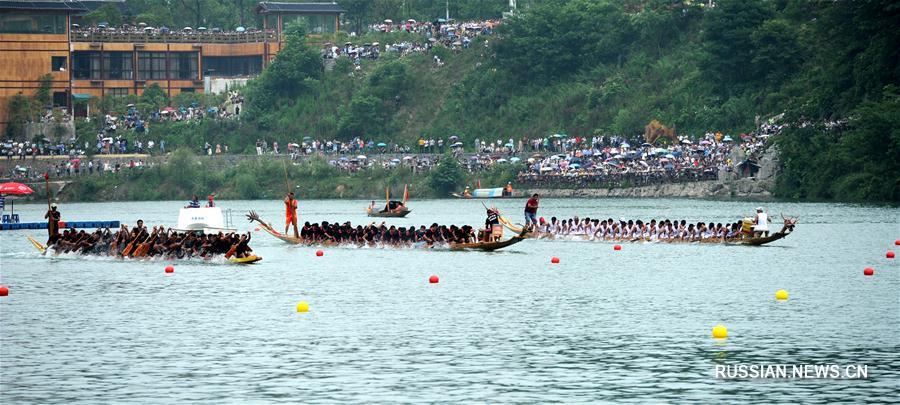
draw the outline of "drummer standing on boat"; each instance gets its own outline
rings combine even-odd
[[[48,239],[47,245],[50,245],[56,242],[59,237],[59,223],[61,219],[61,213],[57,209],[57,204],[53,202],[44,217],[49,221],[47,226],[49,238]]]
[[[526,205],[524,210],[525,218],[525,224],[527,229],[533,229],[537,224],[536,217],[539,205],[539,194],[535,193],[532,197],[527,200]]]
[[[298,204],[293,192],[289,192],[284,201],[286,209],[286,222],[285,229],[284,233],[287,234],[289,228],[292,224],[294,233],[294,237],[299,238],[299,231],[297,225],[297,212]]]
[[[769,220],[768,213],[764,212],[763,207],[756,207],[756,215],[754,221],[754,232],[756,236],[769,236],[769,231],[768,226]]]

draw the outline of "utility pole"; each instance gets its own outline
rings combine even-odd
[[[449,0],[446,0],[445,5],[445,20],[449,20]]]

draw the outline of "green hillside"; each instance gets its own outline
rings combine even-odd
[[[572,135],[639,135],[652,118],[694,137],[708,131],[751,132],[761,120],[782,114],[788,127],[779,138],[784,169],[779,177],[778,194],[784,198],[900,201],[900,100],[898,58],[900,8],[892,1],[812,2],[801,0],[762,1],[720,0],[711,8],[685,1],[547,0],[533,3],[516,18],[507,19],[494,35],[477,38],[470,49],[454,51],[440,46],[428,54],[414,54],[399,58],[387,52],[377,61],[364,60],[357,71],[348,59],[339,59],[333,69],[324,72],[318,48],[305,43],[301,27],[289,36],[288,45],[268,70],[245,89],[247,105],[241,121],[167,124],[162,130],[178,145],[199,149],[204,142],[228,144],[232,152],[250,150],[258,137],[284,144],[305,137],[349,140],[355,137],[412,145],[419,136],[440,137],[458,135],[468,146],[473,139],[516,139],[562,132]],[[374,34],[354,40],[387,43],[425,40],[420,35]],[[445,62],[439,67],[432,61],[435,54]]]

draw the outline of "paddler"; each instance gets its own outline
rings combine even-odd
[[[509,181],[504,190],[504,195],[508,197],[511,197],[513,193],[513,187],[511,183]]]
[[[466,186],[463,192],[463,196],[467,197],[471,197],[470,187]]]
[[[299,232],[297,224],[297,213],[298,203],[294,196],[294,192],[289,192],[284,201],[286,209],[286,222],[285,229],[284,233],[287,234],[288,230],[291,225],[293,226],[294,236],[295,238],[299,238]]]
[[[53,245],[59,237],[59,223],[61,219],[61,213],[57,209],[58,207],[56,203],[52,203],[49,209],[45,215],[45,217],[48,221],[47,230],[48,228],[48,240],[47,245]]]

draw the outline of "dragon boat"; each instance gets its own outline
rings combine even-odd
[[[40,254],[45,256],[49,253],[55,256],[66,254],[71,254],[66,252],[59,252],[43,244],[31,236],[26,237],[33,246]],[[251,264],[259,262],[263,259],[261,256],[253,255],[249,255],[245,257],[238,258],[233,256],[229,257],[225,256],[225,262],[229,264]],[[179,260],[191,261],[195,258],[182,258],[166,256],[140,256],[138,257],[128,257],[137,260],[151,260],[158,259],[166,261]],[[75,253],[70,253],[79,256],[111,257],[126,258],[121,256],[99,255]],[[198,258],[204,261],[213,261],[222,255],[217,256]]]
[[[724,239],[718,238],[713,238],[698,240],[679,240],[675,239],[655,240],[651,240],[643,237],[633,238],[616,238],[612,239],[596,238],[591,235],[558,235],[539,232],[527,231],[521,224],[514,224],[506,218],[500,216],[500,222],[508,229],[526,238],[556,240],[591,241],[598,241],[622,243],[623,242],[635,243],[639,242],[648,243],[689,243],[712,244],[729,245],[760,246],[768,244],[784,238],[792,233],[799,219],[795,217],[785,217],[782,213],[783,224],[780,230],[769,235],[756,237],[747,235],[737,238]],[[743,219],[744,224],[749,220]]]
[[[490,252],[502,249],[520,242],[526,238],[520,234],[509,239],[501,241],[488,242],[482,241],[467,243],[445,243],[428,245],[424,242],[406,243],[406,247],[416,248],[439,249],[444,247],[452,251],[481,251]],[[331,241],[310,241],[300,238],[282,234],[276,230],[269,224],[260,218],[258,214],[254,211],[250,211],[247,215],[248,221],[258,223],[261,229],[272,236],[289,244],[311,246],[338,246],[342,243]],[[376,244],[380,247],[402,247],[386,244]],[[349,242],[345,245],[357,245],[361,246],[366,244],[353,242]]]

